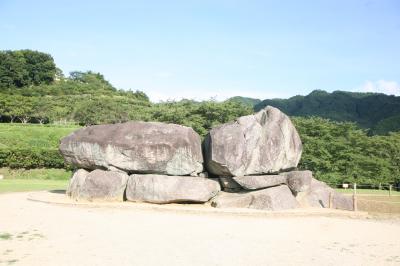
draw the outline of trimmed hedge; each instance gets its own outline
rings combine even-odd
[[[16,149],[0,149],[0,167],[19,168],[31,169],[34,168],[62,168],[67,169],[70,167],[65,164],[63,159],[61,155],[58,150],[54,149],[22,149],[18,148]]]

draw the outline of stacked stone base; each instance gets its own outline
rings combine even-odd
[[[214,179],[197,176],[174,176],[150,174],[135,174],[129,175],[123,172],[112,171],[96,170],[89,172],[83,169],[79,169],[74,173],[66,194],[75,200],[100,201],[125,201],[146,202],[163,204],[168,203],[183,203],[188,202],[199,203],[203,203],[208,201],[215,196],[221,190],[218,180]]]
[[[324,183],[313,178],[311,171],[293,171],[289,172],[284,172],[277,175],[244,176],[238,177],[219,177],[223,192],[212,200],[212,206],[219,208],[247,208],[267,210],[284,210],[302,207],[310,207],[325,208],[329,207],[338,209],[349,210],[353,210],[353,203],[351,198],[338,193]]]
[[[212,206],[218,208],[246,208],[276,211],[305,207],[332,208],[347,210],[353,210],[352,199],[336,192],[326,184],[313,178],[311,171],[295,171],[272,175],[210,178],[198,176],[173,176],[153,174],[135,174],[129,175],[124,172],[116,171],[94,170],[90,172],[81,168],[73,174],[66,194],[76,201],[122,201],[145,202],[161,204],[174,203],[205,203],[210,201]]]

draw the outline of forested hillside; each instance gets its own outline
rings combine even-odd
[[[198,102],[187,100],[176,102],[167,102],[155,104],[151,103],[143,91],[119,90],[114,87],[99,73],[89,71],[85,72],[76,71],[72,72],[66,78],[57,68],[51,56],[40,52],[25,50],[23,51],[10,51],[0,52],[0,57],[7,59],[0,61],[0,122],[71,124],[87,125],[122,122],[130,120],[157,121],[176,123],[191,126],[203,136],[213,125],[229,121],[239,116],[252,113],[252,109],[235,102],[224,102],[208,101]],[[37,54],[32,58],[39,58],[36,63],[24,58],[24,54]],[[46,58],[45,67],[42,68],[42,58]],[[37,74],[30,75],[31,69],[36,69]],[[31,76],[35,78],[26,78]]]
[[[199,102],[187,100],[158,103],[151,103],[145,93],[141,91],[121,90],[114,87],[99,73],[89,71],[83,72],[75,71],[66,76],[58,69],[50,55],[28,50],[0,52],[0,121],[0,167],[27,168],[66,168],[57,148],[59,139],[80,126],[107,123],[113,123],[135,120],[167,122],[190,126],[203,137],[214,126],[253,112],[252,107],[257,99],[238,97],[222,102],[212,100]],[[390,129],[395,130],[399,128],[399,97],[376,94],[364,94],[341,92],[328,93],[321,91],[316,91],[307,96],[298,96],[285,100],[266,100],[255,105],[257,110],[268,104],[277,107],[291,116],[301,136],[305,148],[299,168],[312,170],[317,178],[331,183],[354,182],[375,184],[382,183],[400,183],[400,132],[388,134],[387,136],[369,136],[367,130],[359,128],[358,124],[335,122],[330,120],[353,121],[366,128],[372,127],[374,133],[387,133]],[[326,119],[307,116],[319,116],[332,119]]]
[[[369,134],[386,134],[391,131],[396,131],[400,130],[400,97],[391,96],[383,94],[371,93],[355,93],[351,92],[337,91],[330,93],[321,90],[317,90],[306,96],[295,96],[288,99],[267,99],[253,106],[256,112],[269,104],[280,109],[291,116],[301,116],[305,117],[316,116],[337,121],[349,121],[357,123],[361,127],[369,130]]]
[[[323,180],[331,184],[339,184],[343,182],[354,182],[368,184],[391,183],[400,183],[400,132],[391,133],[387,136],[368,136],[366,131],[361,129],[353,123],[334,122],[326,119],[314,117],[314,118],[293,117],[292,119],[300,134],[303,144],[303,153],[299,168],[312,170],[319,180]]]
[[[253,107],[261,102],[261,100],[259,99],[252,98],[239,96],[235,96],[228,99],[227,101],[231,101],[243,104],[244,105],[253,108]]]

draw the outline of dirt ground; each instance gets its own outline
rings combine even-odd
[[[49,204],[27,200],[28,193],[0,194],[0,265],[186,265],[400,265],[400,223],[398,219],[382,220],[359,218],[312,216],[283,216],[241,215],[213,212],[182,212],[171,209],[164,211],[153,208],[113,208],[109,206],[101,206],[93,207]]]

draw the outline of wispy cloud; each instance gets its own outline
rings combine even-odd
[[[361,86],[357,89],[357,91],[364,92],[373,92],[384,93],[390,95],[394,95],[399,96],[400,94],[400,84],[395,81],[380,80],[376,81],[370,81],[368,80]]]
[[[166,71],[162,71],[158,73],[156,73],[156,77],[163,78],[169,78],[174,75],[170,72]]]

